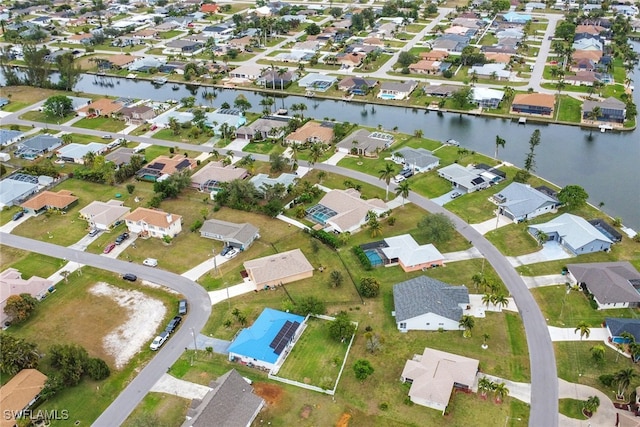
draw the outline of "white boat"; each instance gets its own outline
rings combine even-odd
[[[155,77],[157,78],[153,78],[152,82],[157,85],[162,85],[166,83],[167,83],[168,79],[164,77]]]
[[[137,75],[132,73],[128,73],[130,74],[127,74],[126,78],[129,79],[133,79],[137,78]]]
[[[446,141],[446,144],[454,146],[460,146],[460,143],[454,139],[450,139]]]
[[[613,130],[613,126],[609,124],[602,124],[598,126],[598,127],[602,133],[606,132],[608,130]]]

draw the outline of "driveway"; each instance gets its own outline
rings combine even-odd
[[[522,278],[526,285],[530,289],[540,287],[557,285],[558,284],[563,284],[567,282],[567,277],[561,274],[555,274],[557,275],[533,276],[523,276]]]
[[[513,221],[507,217],[503,215],[499,215],[497,219],[496,218],[492,218],[483,222],[475,224],[471,224],[471,226],[484,236],[488,232],[496,229],[513,223]]]
[[[231,344],[231,341],[223,340],[207,336],[199,333],[196,337],[197,350],[206,350],[207,347],[212,347],[214,353],[226,355],[228,354],[228,349]],[[189,344],[188,349],[195,349],[193,341]]]
[[[448,192],[441,196],[434,198],[430,199],[431,201],[439,206],[442,206],[449,202],[455,199],[450,198],[452,193],[457,192],[462,193],[460,197],[464,196],[464,191],[457,189],[452,189],[452,190]]]
[[[580,332],[575,330],[575,328],[561,328],[549,326],[548,327],[552,341],[607,341],[609,335],[606,328],[590,328],[590,332],[588,338],[587,336],[581,337]]]
[[[9,233],[11,233],[14,228],[23,223],[34,215],[31,213],[25,213],[21,218],[15,221],[11,220],[5,224],[0,227],[0,232]]]
[[[186,399],[201,399],[212,389],[209,387],[191,382],[182,380],[165,373],[153,386],[150,391],[169,394],[182,397]]]
[[[516,267],[524,265],[556,260],[572,258],[574,256],[568,252],[557,242],[553,241],[549,241],[543,245],[542,249],[536,252],[516,257],[506,257],[512,266]]]
[[[446,262],[452,262],[479,258],[483,258],[483,257],[479,250],[473,247],[465,251],[451,252],[443,254]]]
[[[248,293],[256,291],[256,287],[254,283],[248,279],[244,279],[246,280],[242,283],[222,289],[214,291],[210,291],[209,294],[211,305],[214,305],[234,297]]]
[[[570,398],[578,400],[586,400],[592,396],[597,396],[600,400],[600,405],[598,409],[591,419],[587,420],[578,420],[559,414],[559,423],[564,427],[585,427],[612,426],[616,425],[616,411],[610,398],[605,394],[594,388],[579,384],[571,383],[559,378],[559,398]]]

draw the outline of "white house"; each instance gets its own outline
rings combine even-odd
[[[415,173],[419,173],[431,170],[439,166],[440,159],[435,156],[428,150],[421,148],[404,147],[393,153],[391,158],[394,162],[402,165],[405,167],[409,168]]]
[[[91,142],[87,144],[71,143],[62,147],[57,150],[57,155],[60,160],[81,164],[85,164],[85,156],[90,153],[97,155],[101,154],[107,150],[107,145],[95,142]]]
[[[581,217],[566,213],[546,223],[529,225],[528,230],[537,240],[540,233],[544,233],[547,241],[556,241],[573,254],[578,255],[602,251],[608,251],[613,243],[611,239],[603,234],[602,232]]]
[[[377,97],[382,99],[397,100],[402,100],[406,98],[417,88],[418,84],[416,81],[411,80],[404,82],[394,81],[382,82],[380,86],[380,90],[377,95]]]
[[[339,233],[348,232],[352,233],[358,230],[367,220],[369,211],[373,211],[378,215],[389,210],[389,208],[385,202],[379,199],[369,199],[365,200],[360,198],[360,192],[354,189],[348,189],[344,190],[332,190],[323,197],[318,204],[312,207],[305,212],[315,221]]]
[[[182,216],[169,213],[159,210],[138,207],[138,208],[126,216],[124,219],[130,233],[135,234],[139,234],[143,237],[146,236],[160,238],[167,236],[172,238],[182,231]]]
[[[130,208],[123,205],[123,202],[118,200],[110,200],[106,202],[94,201],[85,207],[81,209],[79,213],[82,218],[88,221],[90,227],[101,230],[107,230],[111,228],[115,222],[121,220],[130,212]]]
[[[567,278],[571,283],[579,286],[593,295],[599,310],[606,309],[636,307],[640,306],[640,294],[636,288],[640,283],[640,274],[629,261],[610,262],[575,264],[567,264]]]
[[[526,184],[513,182],[498,193],[493,196],[491,200],[498,204],[500,214],[506,216],[515,222],[519,222],[531,219],[543,214],[556,212],[560,203],[557,199]]]

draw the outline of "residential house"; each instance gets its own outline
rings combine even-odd
[[[394,143],[394,137],[390,134],[376,131],[372,132],[366,129],[359,129],[352,133],[337,144],[336,147],[339,152],[370,157],[374,157],[378,156],[379,152],[388,148]]]
[[[191,186],[202,192],[210,192],[212,197],[221,189],[221,184],[238,179],[244,179],[249,175],[246,169],[237,167],[233,165],[224,166],[221,162],[209,162],[191,176]]]
[[[640,274],[627,260],[618,262],[609,262],[574,264],[570,264],[566,266],[568,273],[566,277],[573,284],[578,285],[581,289],[586,290],[592,295],[600,310],[605,309],[636,307],[640,306]]]
[[[385,265],[393,265],[398,264],[406,272],[424,270],[435,267],[444,266],[444,257],[433,244],[419,245],[410,234],[405,234],[398,236],[390,237],[384,239],[384,244],[379,249],[389,262],[385,262]]]
[[[90,228],[101,230],[108,230],[112,228],[116,222],[123,220],[124,216],[130,213],[130,208],[125,206],[122,201],[112,199],[106,202],[94,201],[85,207],[81,209],[79,213],[81,218],[87,221]]]
[[[493,89],[475,86],[472,90],[471,102],[477,105],[482,108],[498,108],[500,103],[504,96],[504,92],[500,90]]]
[[[252,425],[258,414],[265,405],[265,401],[254,393],[252,387],[234,368],[221,376],[216,380],[209,383],[210,391],[201,399],[193,399],[190,407],[187,412],[186,420],[180,427],[206,427],[214,425],[221,426],[233,426],[244,427]],[[214,4],[205,4],[201,6],[217,6]]]
[[[616,228],[611,225],[603,218],[596,218],[587,221],[599,230],[606,236],[615,243],[618,243],[622,241],[622,235]]]
[[[109,117],[114,114],[121,110],[123,107],[122,103],[108,98],[101,98],[77,110],[79,116],[96,116]]]
[[[266,174],[260,173],[252,177],[249,182],[251,182],[254,186],[258,192],[263,193],[266,188],[271,187],[278,185],[282,185],[286,189],[290,188],[299,178],[297,174],[287,173],[281,173],[278,177],[274,178],[268,177],[270,176]]]
[[[603,43],[595,38],[583,38],[573,42],[572,49],[578,50],[595,51],[603,51]]]
[[[160,33],[157,29],[151,28],[146,28],[132,33],[132,37],[136,38],[145,39],[147,40],[152,39],[159,38]]]
[[[460,330],[459,321],[470,302],[468,289],[464,285],[454,286],[424,275],[393,285],[394,310],[393,314],[399,331],[404,332],[415,330],[427,331],[448,330]]]
[[[34,176],[19,173],[17,174],[13,174],[0,182],[0,209],[6,206],[12,206],[21,202],[38,191],[38,178]]]
[[[438,175],[450,182],[455,188],[463,190],[468,193],[481,190],[489,187],[491,180],[484,176],[481,170],[477,169],[471,165],[465,167],[456,163],[438,169]]]
[[[246,64],[241,66],[240,66],[229,72],[229,77],[233,78],[246,80],[253,81],[257,79],[261,76],[263,68],[260,64]]]
[[[452,25],[444,30],[445,35],[446,34],[451,34],[463,36],[472,37],[477,33],[476,29],[469,28],[462,26],[456,25]]]
[[[182,216],[165,212],[160,210],[139,207],[124,217],[125,222],[130,233],[139,235],[140,237],[173,238],[182,231]]]
[[[431,43],[432,50],[439,50],[447,52],[461,52],[470,42],[470,37],[454,34],[445,34],[440,36],[435,40]]]
[[[515,12],[510,12],[503,14],[502,18],[504,22],[520,24],[525,24],[530,21],[532,19],[531,15],[527,14],[522,14]]]
[[[270,116],[266,117],[260,118],[250,124],[239,127],[236,131],[236,138],[250,140],[263,140],[267,138],[271,138],[278,139],[284,135],[284,129],[286,128],[287,124],[290,119],[288,117],[276,116]]]
[[[618,99],[610,97],[601,101],[585,100],[582,106],[582,121],[588,121],[593,120],[589,117],[595,108],[599,108],[599,113],[596,122],[602,122],[618,124],[623,124],[626,118],[626,104]]]
[[[353,77],[349,76],[351,77],[346,77],[341,80],[338,85],[338,89],[342,91],[346,91],[351,94],[356,95],[365,95],[373,88],[378,85],[378,81],[374,79],[367,79],[359,77]]]
[[[60,138],[46,134],[39,134],[37,135],[22,141],[16,147],[15,156],[27,159],[32,160],[46,153],[53,151],[62,145],[62,141]]]
[[[88,154],[99,155],[107,150],[107,144],[104,144],[95,142],[91,142],[87,144],[71,143],[59,148],[56,153],[59,160],[66,162],[80,164],[85,164],[85,158]]]
[[[311,90],[323,92],[330,88],[333,84],[337,82],[337,77],[316,73],[310,73],[298,80],[298,86]]]
[[[271,371],[280,365],[303,331],[305,318],[296,314],[283,312],[266,307],[260,315],[250,327],[241,330],[228,348],[230,361]]]
[[[460,87],[458,86],[443,84],[428,84],[423,89],[424,93],[429,96],[434,96],[438,97],[447,98],[460,89]]]
[[[285,137],[285,144],[294,145],[292,144],[303,145],[310,143],[330,144],[332,141],[334,136],[333,125],[335,124],[328,122],[321,122],[309,121],[299,128]]]
[[[422,60],[433,61],[442,61],[446,59],[449,55],[449,53],[445,51],[439,50],[432,50],[428,52],[420,52],[419,56]]]
[[[211,219],[204,222],[200,230],[201,237],[207,238],[223,242],[225,246],[233,247],[243,251],[249,248],[253,242],[260,237],[258,228],[249,223],[241,223],[239,224],[215,219]]]
[[[593,86],[595,82],[600,80],[599,79],[594,71],[578,71],[572,75],[567,75],[564,79],[565,83],[570,84],[576,86]]]
[[[132,157],[137,154],[135,149],[129,148],[121,147],[105,155],[105,160],[109,161],[113,163],[118,167],[125,165],[130,163]]]
[[[608,342],[613,342],[617,344],[623,344],[632,342],[629,338],[622,336],[630,333],[636,343],[640,340],[640,319],[634,318],[616,318],[606,317],[604,323],[610,337]]]
[[[452,20],[451,24],[455,26],[460,26],[468,28],[477,30],[482,28],[486,25],[482,21],[476,18],[470,18],[458,17]]]
[[[349,53],[340,53],[336,55],[336,59],[337,63],[344,67],[353,68],[360,66],[367,55],[366,53],[362,52],[351,52]]]
[[[140,58],[132,55],[118,54],[110,55],[105,58],[99,58],[98,67],[101,69],[113,69],[118,70],[126,68]]]
[[[511,72],[506,69],[506,64],[492,63],[480,65],[475,65],[471,67],[468,73],[469,76],[475,75],[480,78],[496,80],[500,81],[504,81],[509,80],[511,76]]]
[[[363,39],[362,43],[367,46],[377,46],[381,47],[384,46],[384,42],[381,38],[377,37],[370,37]]]
[[[244,52],[246,48],[251,46],[254,42],[254,38],[250,36],[246,36],[238,38],[227,40],[227,49],[235,49],[241,52]]]
[[[182,156],[176,156],[172,157],[164,156],[158,156],[158,157],[141,169],[136,174],[136,178],[142,180],[154,182],[159,180],[163,180],[176,173],[178,173],[184,170],[193,170],[197,163],[194,159],[186,158]]]
[[[249,278],[255,285],[257,290],[274,287],[312,277],[314,268],[306,258],[300,249],[295,249],[289,251],[247,261],[243,264]]]
[[[401,375],[401,382],[410,384],[409,397],[413,403],[441,411],[444,414],[454,388],[469,392],[474,384],[480,361],[430,348],[425,348],[423,355],[414,355],[413,359],[407,361]]]
[[[516,94],[512,102],[511,112],[515,114],[525,114],[545,116],[553,116],[555,105],[555,95],[538,93]]]
[[[360,229],[368,221],[368,215],[370,211],[374,212],[379,215],[390,210],[388,206],[384,201],[377,199],[369,199],[365,200],[361,198],[361,193],[354,189],[350,188],[345,190],[331,190],[320,200],[318,204],[306,210],[307,215],[314,221],[325,226],[326,228],[339,233],[348,232],[352,233]]]
[[[28,414],[24,412],[37,402],[41,392],[44,388],[48,377],[36,369],[23,369],[0,388],[0,406],[3,411],[3,415],[0,427],[14,427],[18,423],[19,414]],[[35,411],[30,414],[36,415]]]
[[[229,39],[233,34],[235,27],[232,23],[222,23],[221,24],[215,25],[205,26],[202,31],[202,34],[214,38],[217,42],[219,41]]]
[[[56,210],[64,212],[71,206],[77,202],[78,198],[74,196],[69,190],[59,190],[58,192],[44,191],[38,194],[32,198],[21,204],[21,207],[28,212],[35,214],[38,214],[48,210]]]
[[[84,33],[80,34],[74,34],[70,36],[67,38],[67,42],[71,44],[78,44],[87,45],[91,43],[93,39],[93,34],[89,33]]]
[[[410,72],[415,73],[421,74],[436,75],[441,73],[441,65],[446,64],[439,61],[421,60],[415,63],[410,64],[408,68]]]
[[[131,124],[140,125],[155,117],[155,112],[153,108],[149,106],[143,105],[136,105],[138,106],[128,107],[122,108],[119,112],[120,116],[124,118],[127,124]]]
[[[489,61],[498,64],[509,64],[511,60],[512,56],[511,54],[502,53],[494,52],[487,52],[489,53],[485,53],[485,58]]]
[[[221,108],[213,112],[205,113],[205,125],[213,130],[214,134],[220,135],[222,134],[223,126],[226,125],[227,129],[232,131],[240,127],[246,123],[246,117],[241,109],[233,108],[225,109]]]
[[[603,58],[603,52],[595,50],[577,50],[572,53],[572,61],[579,61],[585,59],[590,60],[597,63]]]
[[[279,70],[269,69],[263,73],[256,83],[256,84],[263,85],[268,88],[284,89],[290,86],[293,82],[297,80],[298,76],[297,71],[293,70],[287,70],[282,73],[279,72]]]
[[[513,182],[492,197],[492,201],[498,205],[499,213],[507,217],[517,223],[529,220],[543,214],[556,212],[561,203],[555,198],[526,184]]]
[[[406,98],[417,88],[418,84],[417,81],[409,80],[404,82],[396,81],[392,81],[382,82],[380,86],[380,90],[377,95],[378,98],[386,99],[391,100],[402,100]]]
[[[193,55],[199,52],[204,46],[202,43],[191,41],[177,39],[179,40],[173,40],[165,44],[165,48],[163,51],[164,54],[174,54]]]
[[[6,322],[11,321],[11,318],[4,312],[8,298],[15,295],[28,294],[38,300],[44,299],[54,284],[54,282],[50,280],[36,276],[32,276],[28,279],[23,279],[20,271],[14,268],[8,268],[0,273],[0,325],[4,326]]]
[[[609,250],[613,242],[599,230],[584,219],[571,214],[565,213],[546,223],[530,225],[527,230],[537,239],[541,232],[547,241],[556,241],[572,254],[577,255]]]
[[[585,58],[573,60],[571,64],[570,70],[574,72],[584,71],[588,71],[592,72],[597,69],[597,63],[591,59]]]
[[[14,130],[4,129],[0,129],[0,148],[5,146],[10,145],[19,141],[24,137],[24,133],[20,131]]]
[[[128,70],[132,72],[148,72],[157,69],[162,66],[166,63],[166,60],[155,57],[144,57],[142,58],[138,58],[132,63],[127,66]]]
[[[406,168],[410,168],[415,173],[425,172],[433,169],[439,166],[440,159],[433,155],[431,151],[421,148],[404,147],[392,153],[391,159],[395,162],[402,165]]]
[[[214,14],[218,11],[219,7],[217,4],[202,4],[200,8],[200,12],[207,14]]]

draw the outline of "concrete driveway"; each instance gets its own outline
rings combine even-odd
[[[191,382],[178,379],[168,374],[164,374],[153,386],[150,391],[169,394],[182,397],[188,399],[201,399],[212,389],[209,387]]]
[[[451,199],[451,194],[455,192],[459,192],[463,195],[459,197],[461,197],[465,194],[463,190],[457,189],[452,189],[452,190],[441,196],[435,198],[429,199],[434,203],[435,203],[440,206],[442,206],[451,201],[455,199]]]
[[[228,354],[228,349],[232,341],[228,341],[206,336],[207,335],[199,334],[196,337],[197,350],[204,350],[208,347],[213,347],[213,352],[224,355]],[[187,348],[191,350],[196,349],[192,341]]]
[[[581,338],[579,330],[576,333],[575,327],[571,328],[563,328],[548,326],[548,327],[552,341],[606,341],[609,336],[606,328],[590,328],[589,337],[585,336]]]
[[[558,284],[563,284],[567,282],[567,277],[561,274],[555,274],[557,275],[533,276],[523,276],[522,278],[525,283],[529,289],[540,287],[557,285]]]
[[[483,235],[488,232],[496,229],[513,223],[513,221],[504,215],[500,215],[497,219],[493,218],[480,223],[475,224],[471,224],[471,226]]]
[[[443,254],[446,262],[452,262],[479,258],[483,258],[483,257],[479,250],[473,247],[465,251],[450,252]]]
[[[549,261],[572,258],[574,256],[567,251],[557,242],[551,241],[544,244],[541,250],[533,253],[515,257],[506,257],[511,264],[515,267],[531,264]]]

